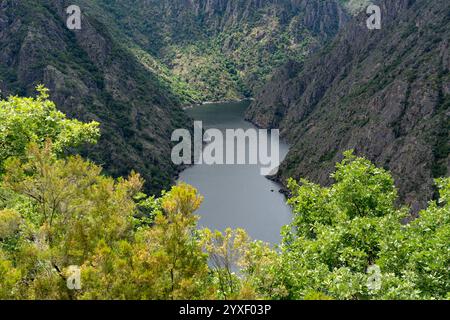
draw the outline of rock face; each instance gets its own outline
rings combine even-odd
[[[434,196],[433,177],[448,175],[450,164],[449,150],[450,114],[450,70],[449,50],[450,28],[450,2],[446,0],[409,0],[389,1],[379,1],[382,12],[382,30],[369,30],[366,26],[366,15],[360,14],[342,31],[332,43],[303,63],[292,62],[285,65],[260,93],[248,111],[247,118],[261,127],[280,127],[283,134],[293,146],[279,173],[278,179],[284,182],[287,177],[306,177],[323,184],[330,183],[329,175],[344,150],[355,149],[357,154],[366,156],[377,164],[391,170],[396,180],[402,200],[411,205],[415,212]]]
[[[66,28],[66,8],[72,3],[67,1],[51,0],[34,1],[28,0],[5,0],[0,3],[0,84],[1,95],[5,97],[11,94],[34,95],[35,85],[42,83],[50,89],[51,97],[57,104],[58,108],[70,116],[83,120],[98,120],[101,124],[102,137],[97,146],[85,148],[82,153],[104,166],[107,171],[115,176],[128,175],[132,169],[142,174],[147,182],[147,191],[155,192],[169,185],[178,170],[170,160],[170,136],[175,128],[184,127],[187,120],[173,95],[163,84],[162,80],[143,65],[122,41],[121,35],[94,17],[102,11],[91,2],[78,0],[78,4],[84,8],[81,30],[73,31]]]
[[[195,101],[228,100],[244,98],[254,94],[270,76],[274,70],[285,63],[289,58],[300,60],[316,49],[325,41],[335,36],[340,27],[350,18],[339,0],[164,0],[129,1],[115,0],[98,0],[102,5],[115,16],[116,20],[132,39],[147,51],[160,58],[188,89],[189,98]]]
[[[0,90],[3,97],[13,94],[33,96],[35,86],[42,83],[51,90],[51,97],[62,111],[81,120],[96,120],[101,123],[102,137],[97,146],[85,148],[81,153],[103,165],[108,172],[115,176],[127,175],[132,169],[142,174],[147,182],[147,191],[156,192],[170,184],[179,169],[170,162],[171,134],[174,129],[187,126],[187,119],[180,107],[181,103],[209,100],[241,98],[251,93],[248,89],[262,84],[266,76],[289,56],[297,54],[306,55],[326,39],[333,37],[348,17],[338,0],[144,0],[137,1],[109,0],[76,0],[82,12],[82,30],[72,31],[66,27],[67,14],[64,10],[75,2],[67,0],[1,0],[0,5]]]

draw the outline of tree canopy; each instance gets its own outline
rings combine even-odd
[[[77,120],[67,118],[65,114],[57,110],[55,105],[49,98],[48,89],[42,86],[38,86],[37,90],[39,94],[36,98],[25,98],[14,96],[9,97],[7,100],[0,100],[0,166],[8,157],[19,157],[24,155],[27,147],[31,143],[35,143],[42,147],[47,140],[51,140],[53,144],[53,151],[57,153],[61,153],[71,147],[75,147],[85,143],[95,143],[99,136],[99,125],[97,122],[83,123]]]
[[[397,194],[393,179],[389,172],[348,151],[332,176],[334,184],[326,188],[306,180],[289,181],[290,194],[288,202],[293,211],[293,222],[282,230],[283,240],[278,248],[250,239],[244,229],[215,231],[198,228],[196,212],[203,199],[193,187],[181,182],[159,197],[145,195],[141,191],[143,181],[137,173],[131,172],[127,178],[114,179],[102,173],[101,167],[76,155],[67,155],[63,150],[84,143],[95,142],[98,136],[98,124],[69,120],[49,101],[46,90],[40,86],[37,99],[13,97],[0,102],[0,142],[1,146],[0,207],[0,299],[450,299],[450,178],[440,178],[436,182],[441,196],[418,215],[418,219],[404,223],[410,208],[396,206]],[[81,287],[76,290],[67,285],[73,265],[80,269]]]

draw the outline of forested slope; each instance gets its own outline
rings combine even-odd
[[[281,127],[283,134],[294,145],[281,168],[278,178],[284,182],[287,177],[308,177],[317,182],[330,183],[330,173],[344,150],[355,149],[357,154],[366,156],[380,166],[390,169],[395,177],[402,201],[413,204],[415,211],[435,195],[432,178],[447,175],[450,165],[449,150],[450,61],[449,54],[450,25],[450,3],[444,0],[428,1],[401,0],[397,1],[379,1],[382,11],[382,30],[367,30],[365,13],[360,15],[339,33],[335,41],[303,63],[290,62],[266,85],[248,111],[247,118],[262,127]]]
[[[18,0],[7,0],[0,3],[0,89],[4,98],[13,93],[30,96],[35,94],[34,89],[37,84],[43,84],[50,89],[51,96],[59,108],[70,116],[82,120],[95,120],[101,123],[102,138],[97,146],[84,148],[83,153],[102,165],[114,176],[126,175],[133,169],[142,173],[147,182],[147,190],[156,192],[169,185],[178,170],[170,161],[170,138],[173,130],[186,125],[186,117],[179,106],[181,101],[164,78],[146,65],[136,56],[133,46],[129,45],[125,36],[120,33],[106,14],[102,15],[102,10],[90,1],[79,1],[82,11],[82,30],[69,30],[66,26],[67,15],[65,9],[72,3],[68,1],[44,0],[40,1]]]

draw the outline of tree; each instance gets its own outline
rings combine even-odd
[[[128,242],[123,241],[111,247],[102,243],[91,260],[85,263],[83,267],[85,292],[80,297],[88,299],[120,298],[131,299],[201,299],[212,298],[214,293],[209,282],[207,255],[203,252],[196,228],[197,217],[193,213],[199,206],[202,200],[195,189],[185,184],[181,184],[174,187],[162,197],[160,202],[161,206],[157,211],[155,220],[153,225],[140,227]]]
[[[387,237],[381,240],[381,251],[377,262],[383,270],[387,271],[387,277],[388,284],[383,287],[378,297],[394,299],[402,298],[407,299],[415,298],[426,299],[450,299],[450,187],[450,178],[440,178],[436,182],[440,191],[439,201],[432,201],[427,209],[420,212],[420,217],[407,225],[398,227]]]
[[[237,299],[243,296],[247,298],[255,297],[255,293],[245,291],[249,289],[238,273],[243,263],[245,257],[250,245],[250,239],[243,229],[234,230],[227,228],[223,233],[219,231],[212,231],[204,228],[201,232],[202,243],[204,248],[208,255],[210,268],[213,274],[213,281],[217,286],[217,296],[221,299]]]
[[[52,144],[48,143],[42,149],[34,144],[29,146],[23,160],[11,157],[6,163],[2,187],[15,193],[19,199],[15,208],[10,208],[0,211],[0,277],[8,286],[1,292],[3,297],[35,299],[187,299],[212,297],[214,290],[210,290],[207,256],[203,251],[196,227],[197,218],[193,213],[199,206],[202,199],[194,188],[183,184],[175,186],[160,199],[149,198],[144,201],[148,209],[153,208],[151,215],[155,217],[152,223],[142,223],[135,197],[139,194],[143,181],[138,175],[132,173],[128,179],[121,178],[117,180],[101,175],[101,168],[77,156],[59,160],[52,151]],[[67,288],[68,268],[72,265],[80,266],[82,273],[82,291],[72,291]]]
[[[450,289],[449,273],[450,257],[449,245],[450,241],[449,178],[438,180],[441,193],[440,203],[431,202],[429,208],[420,213],[420,217],[406,226],[401,221],[408,215],[408,208],[395,208],[396,192],[392,178],[387,171],[377,168],[366,159],[356,157],[350,152],[346,152],[344,160],[336,166],[336,171],[332,176],[336,182],[327,188],[316,185],[306,180],[301,180],[301,185],[291,179],[289,184],[292,195],[288,202],[293,208],[294,216],[292,224],[284,229],[281,258],[275,265],[274,270],[279,286],[287,289],[284,293],[272,295],[273,298],[314,299],[441,299],[448,297]],[[379,280],[379,286],[370,286],[372,280]],[[372,274],[369,270],[380,270],[379,274]]]
[[[99,136],[99,124],[95,122],[87,123],[83,123],[77,120],[68,119],[64,114],[57,110],[55,104],[49,100],[48,89],[38,85],[37,90],[39,94],[36,98],[30,98],[10,97],[6,100],[0,100],[0,170],[5,160],[10,157],[20,157],[25,154],[27,146],[31,143],[35,143],[42,147],[45,143],[47,139],[53,141],[53,151],[58,154],[61,154],[69,148],[78,146],[85,143],[95,143]]]
[[[132,236],[136,206],[133,196],[141,189],[143,182],[137,174],[131,174],[129,178],[116,180],[100,175],[101,169],[92,163],[75,156],[64,159],[57,159],[51,148],[51,144],[47,143],[42,150],[35,144],[29,146],[24,161],[17,158],[11,158],[6,161],[2,187],[15,193],[17,198],[15,207],[4,210],[0,216],[0,225],[7,230],[2,232],[1,248],[11,264],[20,271],[22,287],[17,297],[45,299],[50,298],[60,299],[73,298],[74,292],[69,291],[66,285],[66,269],[71,265],[81,265],[91,257],[100,244],[112,245]],[[14,246],[8,245],[13,242]]]
[[[293,208],[293,222],[282,230],[283,240],[278,251],[261,241],[252,241],[243,229],[211,232],[197,229],[198,218],[195,214],[203,199],[193,187],[185,184],[177,184],[158,198],[141,193],[143,182],[139,175],[133,172],[126,178],[116,179],[103,175],[101,167],[78,156],[66,156],[64,150],[85,142],[93,142],[98,134],[97,123],[86,124],[67,119],[55,109],[44,88],[39,88],[40,96],[35,99],[14,97],[0,103],[0,143],[1,165],[0,202],[0,299],[450,299],[450,177],[436,180],[440,194],[439,201],[431,201],[418,218],[408,224],[401,223],[410,211],[405,207],[396,207],[397,193],[390,173],[347,151],[333,174],[334,184],[326,188],[305,180],[289,181],[291,195],[288,202]],[[76,291],[68,288],[67,283],[72,265],[81,267],[82,289]]]

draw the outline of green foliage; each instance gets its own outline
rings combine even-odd
[[[203,7],[198,10],[177,5],[170,1],[151,1],[151,5],[142,5],[120,1],[112,1],[96,0],[99,6],[106,8],[120,28],[128,37],[129,43],[138,59],[162,78],[182,103],[187,104],[248,98],[258,91],[275,70],[289,60],[303,60],[317,45],[325,40],[303,23],[302,13],[295,9],[286,1],[253,5],[244,17],[228,16],[228,13],[217,11],[206,14]],[[324,28],[325,39],[337,31],[334,25]],[[248,5],[232,3],[243,12],[243,7]],[[147,17],[160,17],[157,21]]]
[[[202,230],[201,235],[204,248],[209,257],[209,265],[213,276],[212,281],[217,287],[217,296],[221,299],[247,299],[256,298],[257,296],[252,287],[247,281],[244,281],[238,276],[236,271],[245,266],[247,257],[251,242],[246,232],[242,229],[233,230],[229,228],[222,233],[218,231],[212,232],[208,229]]]
[[[99,136],[98,123],[94,122],[86,124],[76,120],[67,119],[65,115],[57,110],[54,103],[49,100],[48,90],[41,86],[37,87],[39,94],[36,98],[27,98],[11,97],[7,100],[0,101],[0,168],[5,160],[9,157],[14,156],[20,157],[24,155],[27,146],[31,143],[36,143],[42,147],[48,139],[53,140],[53,149],[56,153],[61,154],[69,148],[78,146],[84,143],[95,143]]]
[[[161,207],[164,211],[157,214],[153,226],[147,226],[140,228],[132,234],[131,239],[123,240],[111,245],[102,241],[93,253],[92,258],[85,262],[82,269],[83,273],[83,289],[78,298],[88,299],[198,299],[207,297],[209,288],[206,282],[208,278],[207,258],[201,249],[200,243],[195,237],[195,227],[197,219],[192,213],[200,204],[202,199],[192,187],[185,185],[178,185],[161,198]]]
[[[17,233],[21,222],[21,218],[19,213],[17,211],[9,209],[4,210],[0,211],[0,239],[3,240],[9,239]]]
[[[208,280],[208,270],[206,256],[202,250],[200,242],[195,236],[196,217],[191,213],[198,208],[202,199],[193,188],[185,185],[176,186],[156,203],[153,198],[141,199],[150,215],[154,217],[152,225],[136,223],[136,215],[139,211],[136,201],[143,182],[137,174],[131,174],[129,178],[116,180],[101,175],[99,167],[76,156],[65,159],[56,159],[49,143],[43,149],[31,144],[26,154],[26,160],[11,157],[6,163],[2,187],[17,194],[19,201],[31,203],[31,211],[7,209],[0,211],[1,245],[1,276],[8,278],[9,289],[2,293],[2,298],[49,299],[115,299],[119,298],[138,299],[169,299],[202,297],[208,289],[204,282]],[[70,265],[81,265],[83,289],[79,292],[71,291],[66,287],[67,272]],[[14,247],[8,246],[7,240],[17,234],[19,238]]]
[[[3,170],[0,187],[0,299],[297,299],[318,300],[341,299],[449,299],[450,292],[450,177],[436,180],[441,196],[420,213],[420,217],[407,224],[402,222],[408,214],[408,209],[395,207],[397,195],[391,174],[349,151],[332,175],[336,183],[326,188],[305,180],[288,182],[291,193],[288,203],[293,207],[293,222],[283,229],[283,241],[278,251],[259,241],[252,241],[243,229],[219,231],[198,230],[196,212],[203,199],[193,187],[185,184],[176,185],[158,198],[141,193],[143,181],[138,174],[132,172],[128,178],[115,179],[102,175],[100,167],[77,156],[64,156],[63,149],[87,141],[94,141],[98,133],[96,124],[87,125],[66,119],[47,99],[46,91],[40,88],[42,94],[36,99],[11,98],[2,104],[3,144],[13,151],[4,151]],[[66,284],[73,264],[81,269],[81,290],[70,290]]]
[[[336,171],[332,176],[336,182],[332,190],[334,198],[337,199],[337,205],[340,211],[344,212],[349,218],[369,216],[383,216],[390,213],[393,209],[393,204],[397,197],[397,193],[395,188],[393,179],[390,174],[383,169],[379,169],[367,160],[362,158],[357,158],[349,151],[344,153],[345,159],[336,166]]]
[[[450,275],[449,271],[450,259],[450,208],[448,204],[450,179],[439,179],[438,184],[441,191],[440,204],[432,202],[427,210],[422,211],[419,218],[406,225],[401,222],[407,215],[407,208],[395,208],[396,193],[391,175],[383,169],[379,169],[365,159],[356,157],[350,152],[346,152],[344,160],[336,166],[336,171],[332,176],[336,183],[326,189],[302,179],[301,185],[292,180],[289,184],[293,196],[288,200],[294,211],[294,218],[292,224],[284,229],[281,259],[275,268],[279,285],[287,290],[285,295],[272,296],[275,298],[320,299],[327,296],[335,299],[445,299],[450,289]],[[380,270],[380,288],[371,288],[369,284],[372,275],[367,272],[371,266],[378,266]]]

